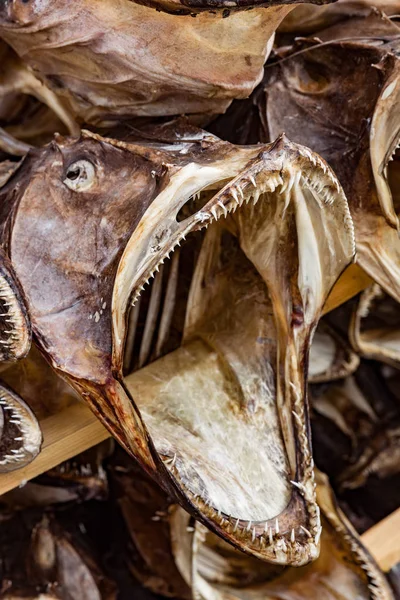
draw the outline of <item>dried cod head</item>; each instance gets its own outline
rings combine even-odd
[[[353,227],[344,195],[333,172],[319,156],[281,136],[270,145],[237,147],[204,132],[175,124],[144,133],[145,139],[131,144],[84,133],[80,140],[58,138],[46,148],[32,151],[2,189],[2,240],[24,293],[37,344],[56,370],[78,390],[117,439],[189,511],[231,543],[267,560],[285,564],[303,564],[317,556],[320,531],[319,513],[315,500],[306,393],[308,353],[312,335],[329,291],[354,256]]]
[[[292,140],[306,145],[322,155],[335,171],[346,193],[354,222],[357,242],[357,260],[363,269],[393,297],[400,301],[400,248],[398,219],[400,188],[399,181],[400,103],[400,29],[396,22],[374,12],[367,18],[351,19],[318,33],[318,41],[305,41],[303,46],[296,46],[282,51],[283,57],[275,66],[266,69],[264,84],[265,93],[258,97],[264,128],[272,139],[283,129]]]
[[[400,307],[397,301],[383,291],[379,285],[375,284],[362,293],[354,310],[349,330],[349,335],[353,348],[364,357],[385,362],[398,368],[400,364]]]
[[[232,600],[236,598],[243,600],[315,600],[319,599],[330,600],[390,600],[394,598],[385,576],[362,543],[358,535],[336,503],[326,476],[317,471],[317,496],[320,507],[323,526],[320,557],[313,563],[298,569],[273,567],[235,550],[197,523],[190,524],[189,517],[180,507],[170,515],[171,535],[175,559],[183,577],[192,588],[194,597],[204,600]]]
[[[281,21],[294,7],[292,0],[252,0],[216,1],[202,0],[155,0],[150,5],[130,0],[109,0],[99,3],[92,0],[77,0],[72,3],[64,0],[14,0],[2,3],[0,10],[0,35],[35,72],[39,73],[49,93],[55,94],[70,106],[72,117],[78,116],[83,121],[97,125],[134,116],[159,116],[195,113],[222,113],[235,97],[247,97],[261,79],[263,66],[272,46],[274,33]],[[300,3],[307,1],[323,4],[332,0],[296,0]],[[237,8],[254,8],[238,13]]]

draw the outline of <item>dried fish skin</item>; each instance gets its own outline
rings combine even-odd
[[[160,116],[186,114],[217,114],[225,111],[234,97],[247,97],[260,80],[264,63],[272,47],[274,32],[282,20],[293,8],[292,1],[269,0],[266,6],[257,2],[218,3],[198,2],[167,2],[169,11],[175,7],[181,14],[177,15],[162,11],[163,2],[157,3],[157,9],[129,0],[109,0],[100,4],[89,0],[46,2],[34,0],[28,4],[6,3],[0,11],[0,35],[24,61],[38,72],[45,83],[48,94],[54,94],[70,107],[69,118],[100,126],[134,116]],[[253,10],[235,11],[240,5]]]

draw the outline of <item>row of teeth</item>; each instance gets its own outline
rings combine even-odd
[[[386,594],[382,588],[380,573],[376,570],[372,562],[368,560],[369,558],[362,546],[355,541],[350,534],[339,530],[348,544],[352,552],[356,557],[361,567],[367,575],[368,579],[368,586],[371,593],[371,600],[382,600],[386,598]]]
[[[337,193],[343,195],[344,203],[343,207],[345,212],[344,223],[348,231],[351,232],[352,238],[352,251],[355,256],[356,250],[356,243],[353,222],[348,203],[343,194],[338,180],[335,176],[333,171],[329,167],[319,156],[313,153],[306,146],[297,146],[297,150],[301,156],[305,157],[312,163],[314,167],[322,171],[328,182],[327,184],[322,186],[309,178],[304,178],[303,180],[305,185],[314,190],[321,196],[327,204],[333,204],[335,198],[330,189],[333,185]]]
[[[26,329],[26,325],[21,311],[16,308],[16,302],[15,297],[6,279],[0,275],[0,300],[3,306],[8,309],[6,313],[0,313],[3,322],[10,324],[11,329],[3,330],[3,333],[8,334],[8,339],[4,340],[0,340],[0,358],[4,353],[1,352],[1,346],[3,346],[6,351],[14,350],[18,345]]]
[[[3,411],[9,411],[10,419],[9,417],[8,422],[16,425],[22,435],[14,438],[13,442],[18,442],[21,446],[17,449],[11,449],[9,454],[5,454],[0,461],[0,466],[2,466],[13,462],[17,462],[25,458],[26,454],[24,447],[24,437],[29,434],[29,431],[25,425],[21,411],[16,407],[9,404],[4,396],[0,396],[0,405]]]
[[[222,513],[213,507],[199,495],[195,495],[190,490],[186,490],[191,498],[194,505],[201,509],[202,514],[206,515],[214,521],[219,523],[228,533],[235,534],[235,537],[242,536],[248,541],[258,545],[260,549],[269,549],[286,553],[295,548],[297,543],[296,531],[293,527],[289,532],[281,532],[278,518],[276,518],[272,528],[267,521],[265,524],[255,523],[251,521],[244,521]],[[320,524],[312,534],[305,526],[300,526],[297,536],[302,538],[306,537],[309,543],[313,543],[317,546],[319,542],[322,529]],[[164,459],[164,463],[171,472],[176,462],[176,453],[173,458]],[[174,468],[174,477],[180,479],[178,472]],[[292,483],[297,487],[301,484]]]
[[[400,149],[400,138],[397,144],[394,148],[390,156],[387,161],[387,165],[390,161],[393,161],[397,150]]]
[[[224,203],[221,198],[209,211],[200,210],[195,216],[202,225],[202,228],[207,228],[212,222],[216,221],[222,216],[226,218],[228,214],[233,213],[246,202],[247,205],[252,200],[254,207],[263,193],[272,193],[276,191],[280,194],[285,192],[289,194],[292,188],[300,183],[314,190],[329,204],[334,203],[335,195],[329,187],[334,186],[339,194],[340,187],[338,182],[324,162],[305,148],[302,148],[300,153],[311,161],[315,168],[320,168],[328,179],[329,183],[324,182],[320,183],[312,180],[300,171],[292,172],[290,177],[284,179],[279,172],[269,177],[263,189],[258,188],[254,174],[247,174],[235,183],[224,195],[228,197],[228,201]],[[176,243],[159,262],[142,285],[138,288],[132,300],[132,306],[134,306],[145,287],[155,276],[162,264],[187,237],[183,233]],[[195,200],[200,197],[200,192],[196,192],[188,201]],[[246,190],[246,196],[242,188],[248,188],[250,183],[255,190]]]

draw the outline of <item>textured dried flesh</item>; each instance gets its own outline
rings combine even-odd
[[[317,497],[320,506],[323,531],[321,538],[321,552],[319,558],[311,564],[297,569],[277,568],[231,549],[221,540],[197,524],[193,528],[181,508],[171,515],[171,537],[175,542],[173,546],[176,563],[198,598],[210,600],[230,600],[236,598],[243,600],[294,600],[323,598],[327,600],[393,600],[393,595],[385,576],[362,543],[356,532],[337,505],[326,477],[318,473]]]
[[[114,365],[121,365],[124,336],[125,384],[136,403],[159,456],[194,509],[226,539],[273,562],[301,564],[315,557],[319,536],[319,518],[313,499],[312,464],[307,438],[307,413],[304,391],[309,340],[328,291],[353,254],[351,222],[347,220],[345,202],[330,170],[314,154],[283,139],[256,153],[247,163],[225,164],[203,172],[203,188],[198,188],[195,169],[190,164],[190,180],[181,172],[150,206],[123,253],[114,289]],[[332,228],[337,219],[347,227],[346,239],[335,235]],[[317,237],[318,226],[324,229],[327,242]],[[123,317],[128,311],[128,303],[133,303],[126,326]],[[316,271],[305,273],[313,259]],[[173,190],[179,190],[171,202],[169,198]],[[336,202],[339,211],[329,214]],[[287,244],[296,237],[297,243]]]
[[[274,33],[280,22],[293,8],[292,2],[268,2],[267,7],[257,8],[258,1],[245,2],[246,7],[254,10],[228,14],[237,4],[230,2],[231,8],[213,3],[212,12],[201,10],[211,7],[201,2],[188,9],[172,0],[170,4],[183,13],[202,11],[195,18],[190,14],[173,15],[130,0],[108,0],[99,4],[90,0],[77,0],[73,4],[60,0],[54,1],[32,0],[28,1],[3,2],[0,12],[0,35],[28,65],[34,67],[44,81],[46,90],[62,100],[69,110],[69,119],[78,116],[81,121],[98,125],[136,116],[157,116],[204,113],[217,114],[223,112],[235,97],[247,97],[260,80],[264,63],[271,49]]]
[[[34,414],[29,407],[20,397],[10,390],[2,385],[0,385],[0,473],[4,473],[18,469],[23,467],[30,463],[39,453],[42,441],[42,436],[39,424]]]
[[[81,400],[79,394],[63,379],[57,375],[40,352],[37,346],[33,343],[27,356],[18,362],[2,364],[1,380],[24,399],[39,420],[46,418],[59,412]]]

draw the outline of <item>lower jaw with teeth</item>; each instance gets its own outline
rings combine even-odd
[[[317,557],[321,530],[318,507],[315,502],[313,471],[304,406],[304,380],[296,352],[299,345],[287,340],[289,348],[281,349],[271,299],[263,266],[276,240],[267,241],[268,199],[256,204],[243,205],[238,211],[189,236],[185,246],[166,263],[132,309],[125,356],[125,382],[140,411],[156,449],[178,488],[197,516],[225,538],[246,551],[275,563],[301,565]],[[278,404],[286,404],[286,418],[279,413]]]

